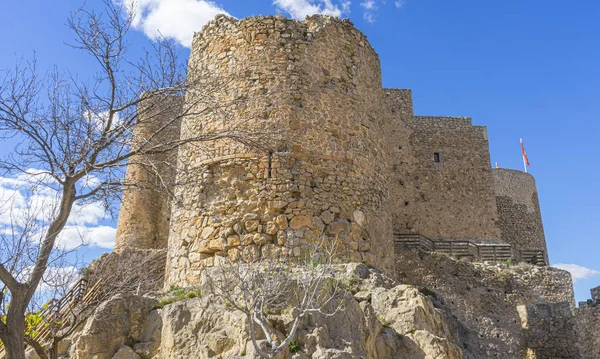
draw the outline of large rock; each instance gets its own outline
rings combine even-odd
[[[113,357],[112,359],[141,359],[139,355],[131,348],[127,346],[122,346]]]
[[[245,351],[248,340],[245,317],[242,313],[230,310],[224,306],[217,304],[216,298],[206,296],[174,303],[163,308],[162,316],[161,352],[164,358],[232,358],[238,356]]]
[[[150,358],[156,355],[160,347],[162,327],[162,310],[153,310],[148,316],[142,328],[140,342],[135,344],[134,347],[135,352],[140,354],[146,358]]]
[[[142,335],[145,321],[155,304],[157,300],[149,298],[133,295],[117,294],[98,306],[92,315],[87,321],[83,329],[73,340],[73,344],[70,349],[70,358],[75,359],[111,359],[120,348],[127,342],[140,342]]]
[[[296,334],[293,354],[289,349],[280,354],[280,358],[307,359],[335,358],[354,359],[439,358],[456,359],[463,358],[458,326],[452,317],[434,305],[431,299],[423,295],[414,287],[399,284],[376,269],[360,264],[344,264],[337,267],[335,276],[346,288],[338,298],[325,309],[330,311],[339,306],[343,309],[332,316],[313,314],[302,319]],[[248,323],[244,314],[232,308],[213,295],[207,294],[199,298],[186,299],[167,305],[162,310],[152,310],[156,300],[132,295],[117,295],[98,307],[79,335],[74,338],[70,354],[72,359],[135,359],[139,357],[160,359],[205,358],[223,359],[240,358],[256,359],[260,358],[250,338]],[[281,340],[290,329],[294,318],[288,310],[270,317],[272,334]],[[265,348],[267,343],[259,327],[255,326],[259,346]],[[203,277],[200,287],[202,293],[210,293],[208,282]],[[212,267],[207,273],[220,270]],[[465,351],[465,357],[473,358]]]
[[[332,303],[330,309],[340,304],[343,309],[333,316],[310,315],[301,322],[295,339],[301,350],[295,353],[284,352],[280,357],[297,359],[346,358],[388,359],[397,358],[439,358],[458,359],[464,357],[458,345],[458,336],[453,333],[454,326],[447,324],[448,316],[434,306],[430,300],[413,287],[398,284],[377,270],[361,264],[340,265],[337,277],[344,283],[351,283],[352,287],[338,300],[342,302]],[[185,358],[189,357],[222,359],[243,357],[255,359],[259,358],[248,335],[248,324],[244,315],[225,305],[212,295],[169,304],[162,311],[162,330],[160,352],[164,359]],[[281,338],[291,327],[292,317],[288,312],[272,317],[273,333]],[[259,337],[259,346],[266,345],[263,337]],[[209,291],[204,287],[203,293]]]

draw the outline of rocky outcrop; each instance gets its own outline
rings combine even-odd
[[[348,264],[341,267],[343,271],[339,275],[349,288],[341,300],[343,310],[330,317],[315,315],[305,318],[298,331],[294,345],[281,357],[298,359],[315,358],[459,358],[463,357],[458,336],[452,333],[456,323],[451,324],[443,311],[435,307],[432,301],[413,287],[398,284],[374,269],[361,264]],[[211,295],[166,305],[162,312],[162,328],[160,352],[156,357],[167,359],[195,357],[200,358],[259,358],[249,337],[248,324],[243,314],[225,305]],[[283,335],[291,326],[291,317],[288,312],[271,318],[277,335]],[[259,345],[267,344],[259,337]]]
[[[141,340],[146,319],[156,303],[156,299],[149,298],[133,295],[117,294],[98,306],[81,331],[73,340],[73,344],[70,349],[70,357],[78,359],[111,359],[127,343],[133,343]],[[130,358],[124,356],[118,358]]]

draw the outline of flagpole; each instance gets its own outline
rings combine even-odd
[[[522,156],[524,167],[524,171],[525,173],[529,172],[527,170],[527,166],[525,157],[522,152]],[[521,138],[520,141],[521,147],[523,150],[523,142]]]

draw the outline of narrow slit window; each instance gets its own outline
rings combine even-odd
[[[435,163],[439,163],[441,162],[441,158],[440,153],[436,152],[435,154],[434,152],[434,161]]]
[[[267,174],[267,178],[272,178],[272,157],[273,153],[271,152],[269,152],[268,155],[268,163]]]

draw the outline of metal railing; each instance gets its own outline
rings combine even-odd
[[[469,258],[473,260],[484,261],[507,261],[513,258],[513,249],[511,245],[507,243],[483,243],[467,240],[434,240],[418,235],[409,235],[395,234],[394,237],[397,249],[402,250],[409,250],[430,253],[442,253],[457,258]],[[545,258],[545,252],[542,250],[520,250],[520,261],[541,266],[547,265]]]
[[[39,314],[42,319],[40,323],[30,330],[33,334],[32,339],[43,345],[51,338],[53,334],[67,324],[67,320],[73,311],[76,310],[76,306],[87,305],[96,301],[99,297],[101,293],[101,279],[90,287],[88,281],[83,278],[77,281],[61,299],[52,299],[45,304],[40,311]],[[0,347],[0,359],[4,359],[6,354],[4,347]]]

